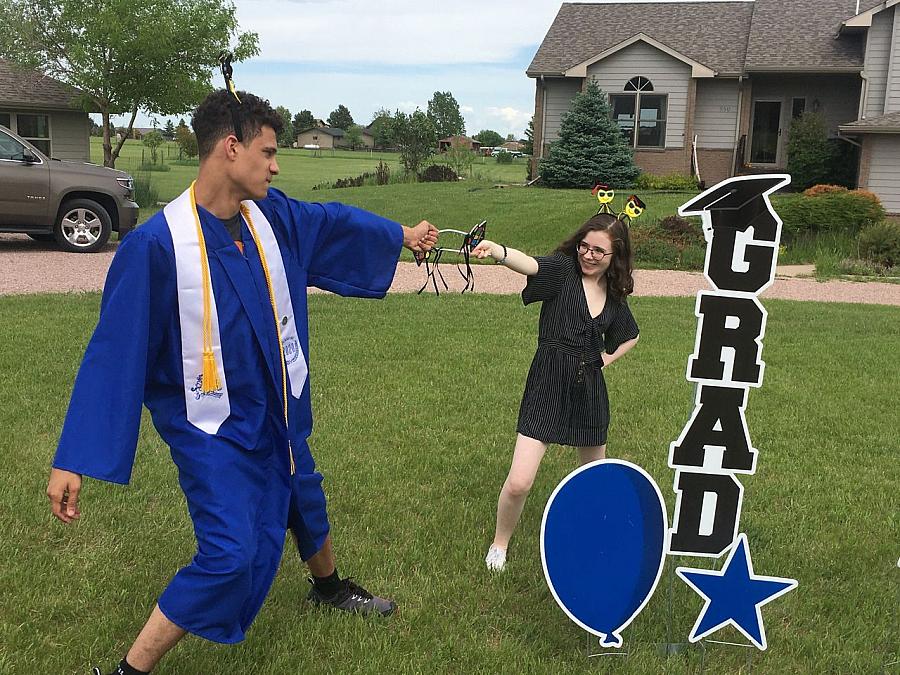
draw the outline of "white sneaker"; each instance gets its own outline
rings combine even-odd
[[[506,550],[495,545],[491,545],[485,559],[485,562],[488,569],[492,571],[503,571],[506,561]]]

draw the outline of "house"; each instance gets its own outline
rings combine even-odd
[[[453,146],[461,145],[477,153],[483,144],[465,135],[455,135],[444,138],[438,140],[438,148],[439,152],[445,152]]]
[[[536,81],[534,128],[535,157],[546,156],[574,96],[593,78],[609,97],[612,115],[634,148],[636,162],[645,172],[698,174],[707,185],[746,171],[782,171],[787,165],[787,133],[792,119],[809,110],[823,114],[831,136],[860,146],[859,185],[877,193],[889,212],[900,212],[900,120],[893,113],[900,112],[900,0],[757,0],[750,2],[700,2],[563,4],[526,73]]]
[[[317,126],[303,131],[297,135],[297,147],[302,148],[315,145],[322,149],[348,148],[349,145],[346,140],[346,131],[335,127],[321,126]],[[367,129],[361,128],[363,147],[368,148],[374,147],[374,137]]]
[[[506,141],[500,146],[510,152],[522,152],[524,149],[524,144],[518,141]]]
[[[21,69],[10,62],[0,59],[0,123],[27,140],[47,155],[62,159],[84,161],[90,161],[89,119],[87,113],[79,106],[78,99],[81,94],[77,89],[35,71]]]

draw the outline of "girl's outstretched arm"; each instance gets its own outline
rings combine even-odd
[[[529,276],[537,274],[538,270],[538,262],[532,257],[515,249],[487,240],[482,240],[472,251],[472,255],[480,259],[491,257],[499,263],[518,273]]]

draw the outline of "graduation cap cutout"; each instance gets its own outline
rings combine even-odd
[[[744,231],[751,225],[755,228],[757,239],[773,241],[780,221],[771,205],[768,196],[790,182],[790,176],[785,174],[768,174],[753,176],[740,176],[722,181],[681,206],[678,210],[680,216],[702,216],[704,223],[704,230],[726,228]]]
[[[439,277],[445,289],[449,291],[449,287],[440,270],[439,264],[444,253],[452,253],[462,256],[465,267],[465,271],[459,266],[461,262],[457,261],[457,269],[466,283],[461,293],[474,290],[474,275],[471,265],[470,252],[485,239],[486,221],[481,221],[466,232],[450,228],[439,230],[439,234],[449,233],[462,235],[463,239],[460,248],[435,247],[424,253],[417,251],[413,253],[418,267],[425,262],[426,270],[426,281],[417,293],[421,294],[427,286],[430,280],[434,288],[436,295],[440,294],[436,278]]]

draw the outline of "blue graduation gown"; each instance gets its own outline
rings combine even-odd
[[[53,466],[107,481],[126,484],[132,472],[143,402],[150,411],[155,428],[170,447],[199,544],[192,562],[178,572],[158,600],[161,610],[172,622],[203,638],[224,643],[240,642],[263,602],[279,565],[289,520],[304,560],[319,550],[329,530],[324,495],[307,442],[313,424],[308,377],[299,400],[289,395],[289,425],[285,428],[278,339],[260,258],[245,223],[243,227],[244,255],[235,246],[222,222],[201,207],[199,213],[207,248],[211,279],[217,306],[231,413],[213,436],[187,422],[185,400],[174,249],[168,226],[161,211],[123,239],[111,264],[103,294],[99,320],[77,376]],[[266,199],[256,202],[272,225],[283,257],[300,343],[309,362],[306,287],[315,286],[341,295],[381,298],[390,286],[402,244],[402,229],[397,223],[346,205],[302,203],[271,188]],[[290,476],[288,440],[297,466],[295,476]]]

